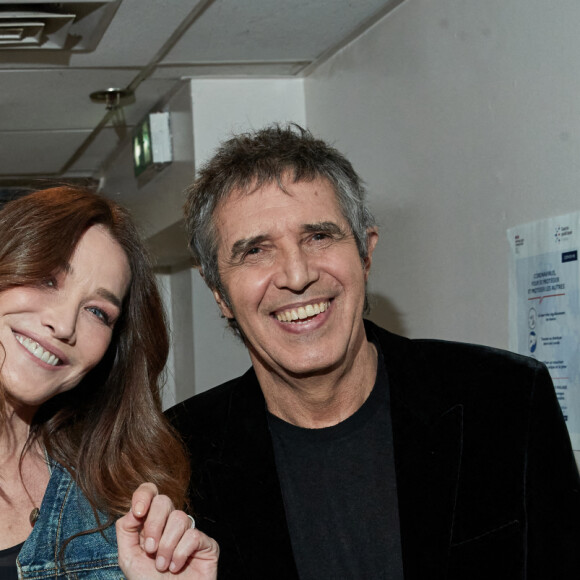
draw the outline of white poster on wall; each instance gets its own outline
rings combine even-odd
[[[550,372],[568,428],[574,450],[580,450],[580,274],[578,256],[580,245],[580,212],[518,226],[508,230],[508,238],[511,246],[510,269],[510,328],[509,333],[511,350],[534,358],[546,364]]]

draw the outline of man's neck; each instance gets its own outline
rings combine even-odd
[[[375,346],[366,339],[357,355],[349,366],[331,370],[327,373],[307,376],[296,377],[281,373],[275,373],[259,364],[253,364],[266,401],[268,412],[292,424],[306,428],[322,428],[338,424],[356,412],[366,400],[373,388],[376,379],[377,353]]]

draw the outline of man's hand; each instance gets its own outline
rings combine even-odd
[[[133,493],[131,510],[116,522],[116,527],[119,555],[119,565],[129,580],[150,580],[175,577],[187,580],[215,580],[217,576],[217,566],[219,551],[218,543],[193,527],[191,518],[182,511],[175,510],[168,496],[159,495],[156,486],[151,483],[144,483]]]

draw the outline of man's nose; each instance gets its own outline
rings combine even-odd
[[[312,257],[307,254],[301,247],[287,249],[280,253],[277,262],[277,271],[274,280],[275,285],[279,288],[286,288],[296,292],[302,291],[319,277],[318,267]]]

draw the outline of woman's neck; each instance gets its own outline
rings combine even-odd
[[[20,454],[29,436],[31,424],[35,414],[36,409],[18,407],[14,406],[7,400],[4,420],[0,424],[0,462],[8,459],[16,454]]]
[[[30,426],[34,414],[21,410],[14,410],[7,405],[5,419],[0,436],[0,529],[4,530],[0,537],[0,549],[4,549],[17,545],[26,540],[32,529],[30,514],[33,509],[40,507],[50,477],[42,446],[37,442],[29,443]]]

